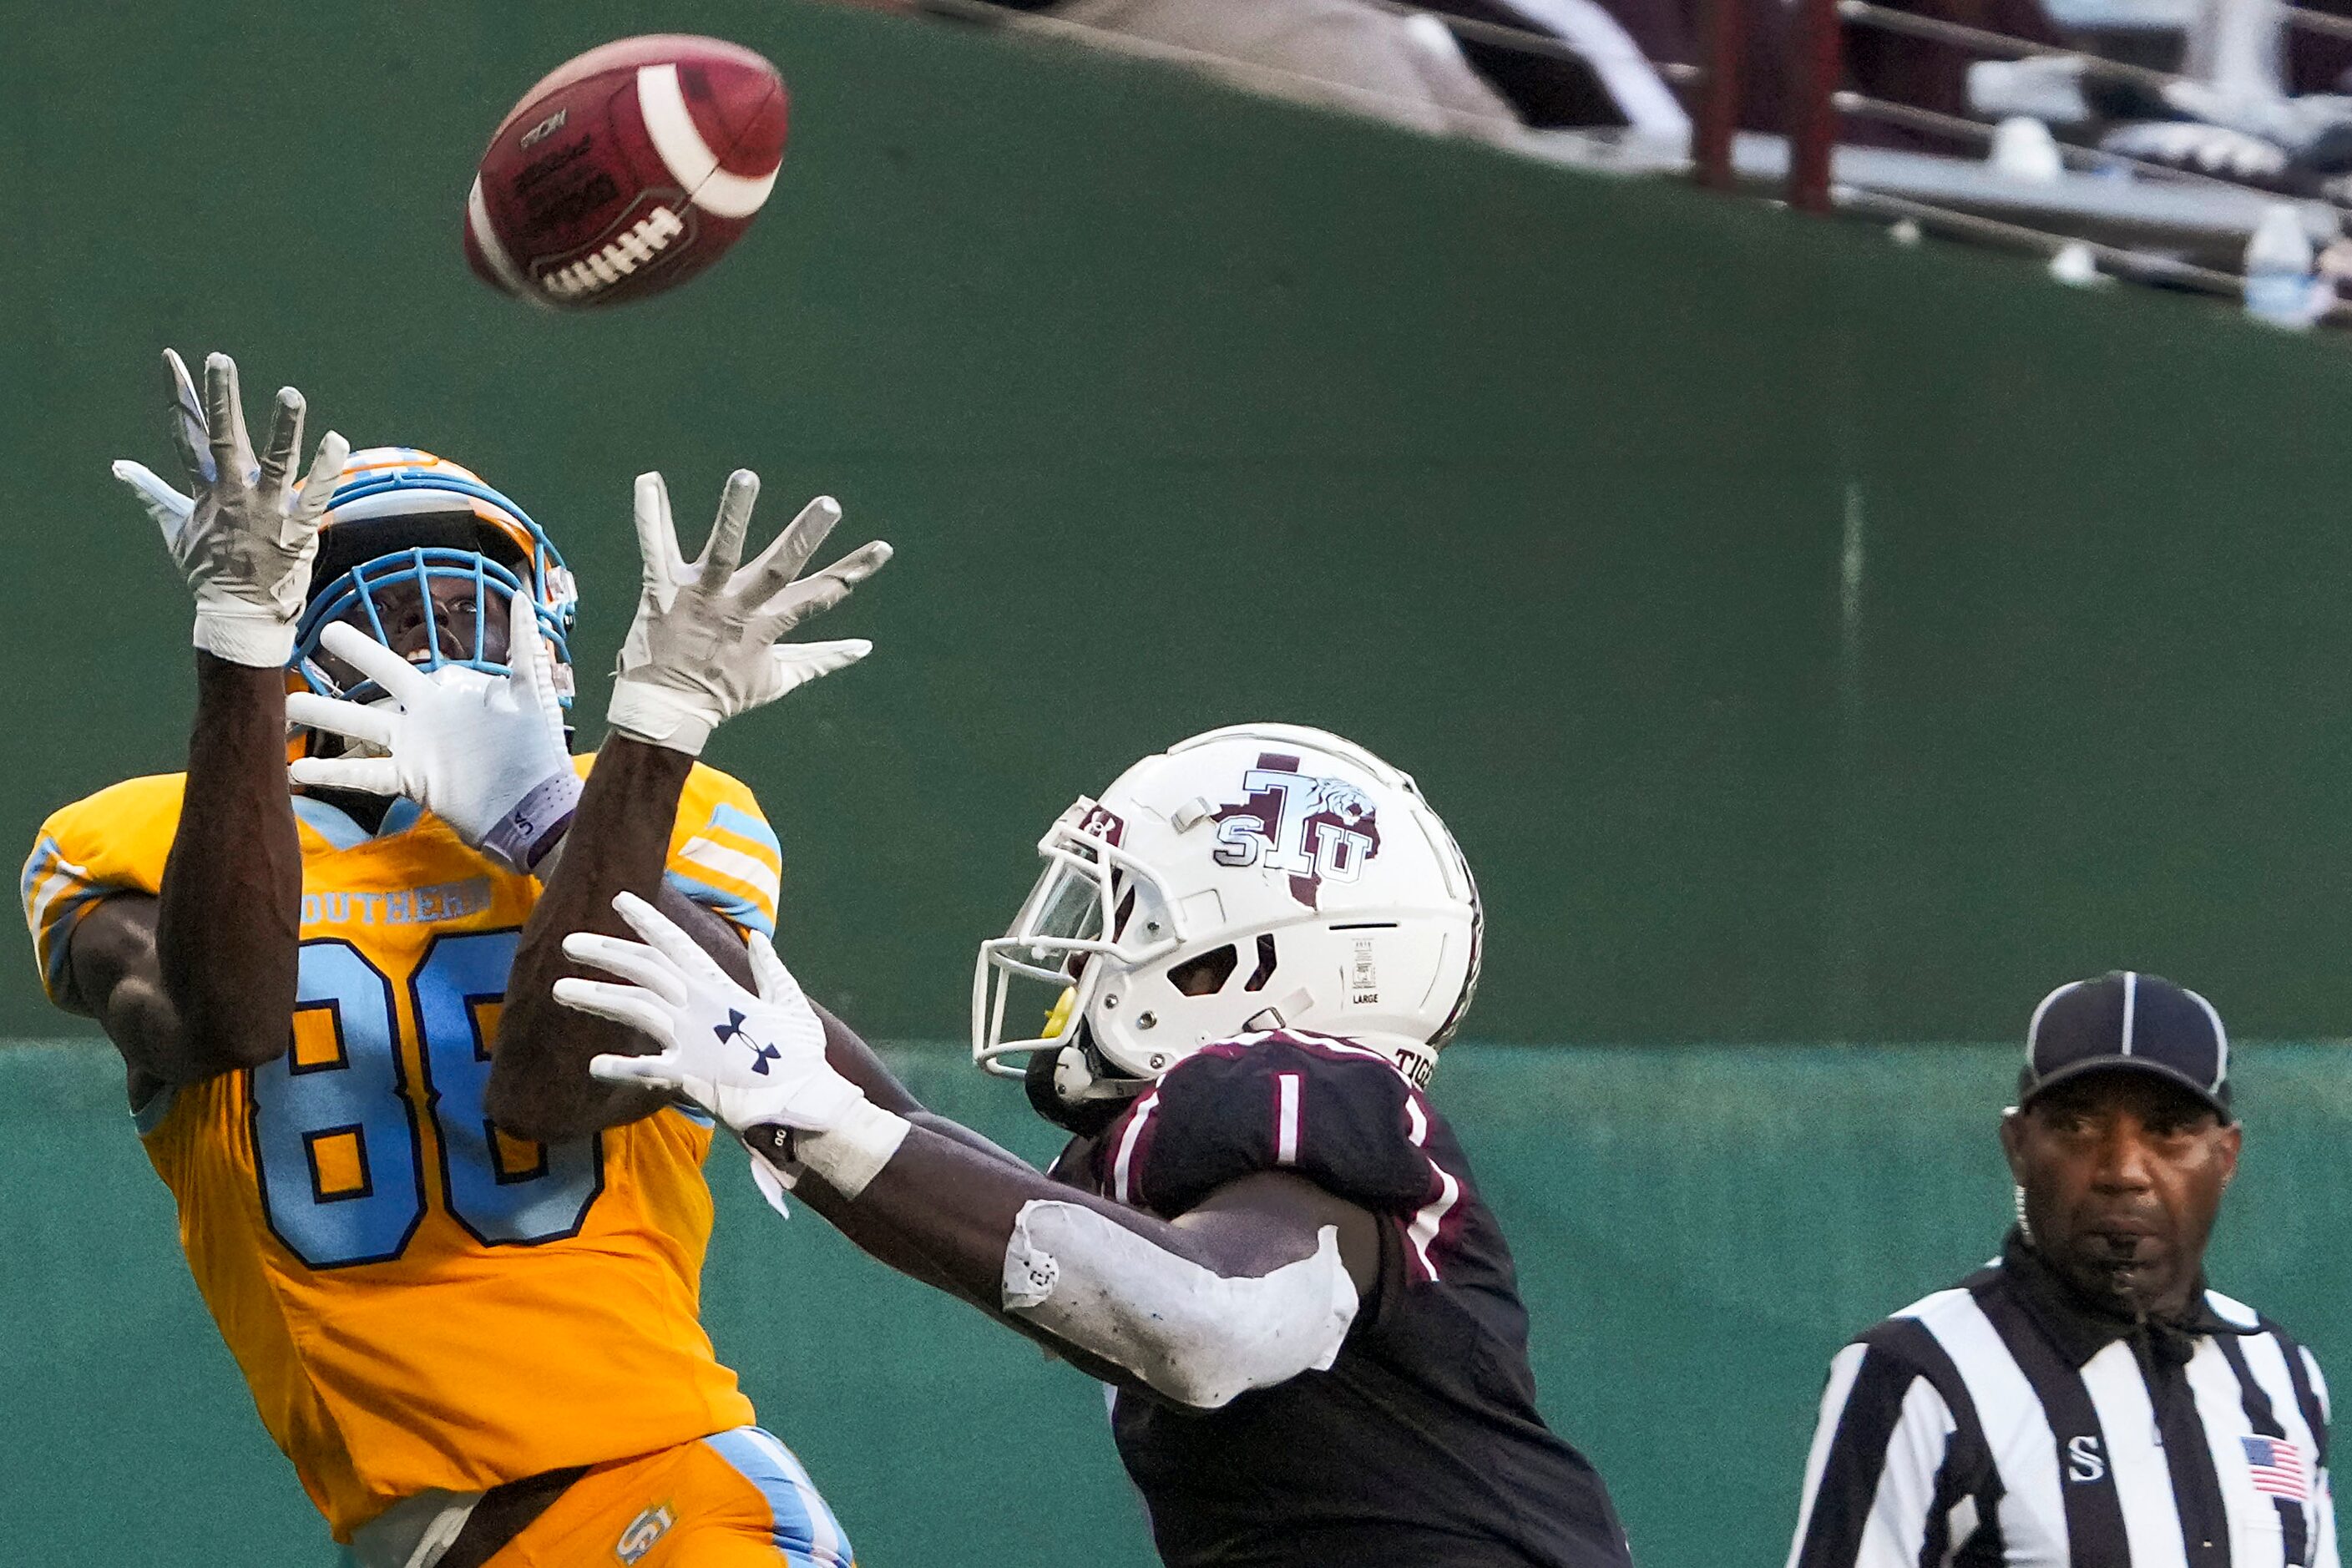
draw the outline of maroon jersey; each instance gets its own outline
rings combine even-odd
[[[1446,1123],[1383,1054],[1341,1039],[1283,1031],[1208,1047],[1181,1062],[1096,1140],[1074,1142],[1054,1168],[1058,1179],[1173,1220],[1224,1184],[1258,1172],[1289,1171],[1382,1218],[1381,1267],[1334,1364],[1202,1413],[1123,1390],[1113,1404],[1113,1426],[1122,1460],[1148,1503],[1158,1549],[1171,1568],[1412,1563],[1415,1568],[1628,1568],[1625,1538],[1599,1474],[1538,1415],[1512,1258]]]

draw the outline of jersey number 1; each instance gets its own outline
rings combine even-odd
[[[301,946],[294,1043],[287,1054],[251,1074],[252,1133],[263,1201],[273,1231],[308,1267],[322,1268],[390,1260],[400,1256],[424,1217],[423,1142],[398,1045],[392,982],[348,942],[323,938]],[[408,983],[421,1044],[425,1112],[435,1123],[443,1189],[451,1215],[483,1245],[532,1245],[575,1234],[602,1186],[601,1142],[593,1137],[550,1146],[520,1142],[497,1134],[483,1108],[490,1061],[481,1005],[501,1000],[520,933],[509,931],[443,936],[434,941]]]

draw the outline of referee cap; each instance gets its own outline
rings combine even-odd
[[[2018,1093],[2021,1108],[2052,1087],[2095,1071],[2133,1069],[2162,1076],[2189,1089],[2216,1110],[2225,1123],[2233,1120],[2228,1079],[2229,1045],[2219,1014],[2203,996],[2155,974],[2116,970],[2100,977],[2064,984],[2045,995],[2032,1016]]]

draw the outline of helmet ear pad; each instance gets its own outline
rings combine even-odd
[[[1105,1131],[1131,1105],[1133,1097],[1127,1093],[1086,1093],[1101,1082],[1083,1043],[1064,1046],[1058,1050],[1037,1050],[1030,1056],[1024,1075],[1024,1090],[1032,1107],[1042,1118],[1078,1137],[1094,1138]]]

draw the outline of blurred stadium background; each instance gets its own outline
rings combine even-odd
[[[785,948],[814,991],[892,1047],[919,1094],[1034,1156],[1052,1142],[957,1046],[974,942],[1008,918],[1053,813],[1137,754],[1208,724],[1265,715],[1338,728],[1417,773],[1481,874],[1492,939],[1480,1001],[1437,1086],[1521,1254],[1547,1410],[1607,1473],[1646,1564],[1767,1563],[1783,1552],[1823,1360],[1844,1336],[1990,1252],[2008,1209],[1991,1126],[2028,1007],[2054,981],[2128,962],[2206,989],[2242,1037],[2313,1042],[2347,1032],[2342,939],[2352,913],[2352,563],[2343,344],[2268,331],[2177,293],[2068,290],[2008,256],[1887,243],[1883,232],[1240,95],[1148,60],[803,0],[526,9],[429,0],[373,15],[236,0],[202,13],[16,8],[0,58],[0,195],[9,201],[0,411],[5,826],[24,847],[50,807],[121,776],[178,766],[190,697],[182,590],[105,464],[163,458],[154,353],[230,348],[256,388],[290,380],[355,440],[415,442],[477,467],[547,522],[583,579],[583,712],[595,714],[635,577],[626,486],[648,466],[693,496],[749,463],[779,500],[829,489],[901,559],[847,614],[881,656],[717,742],[712,758],[754,782],[786,842]],[[169,1205],[130,1134],[112,1054],[42,1003],[27,953],[0,992],[0,1557],[27,1563],[324,1563],[332,1550],[260,1426],[174,1251]],[[809,1460],[869,1563],[1143,1563],[1150,1552],[1090,1384],[854,1253],[813,1218],[775,1227],[725,1158],[707,1316],[772,1426]],[[483,135],[520,86],[588,44],[655,26],[733,37],[774,58],[794,89],[793,136],[772,211],[738,255],[688,290],[607,316],[535,316],[465,276],[458,207]],[[2262,1044],[2242,1058],[2251,1149],[2213,1270],[2338,1362],[2352,1347],[2342,1236],[2352,1087],[2332,1046]]]

